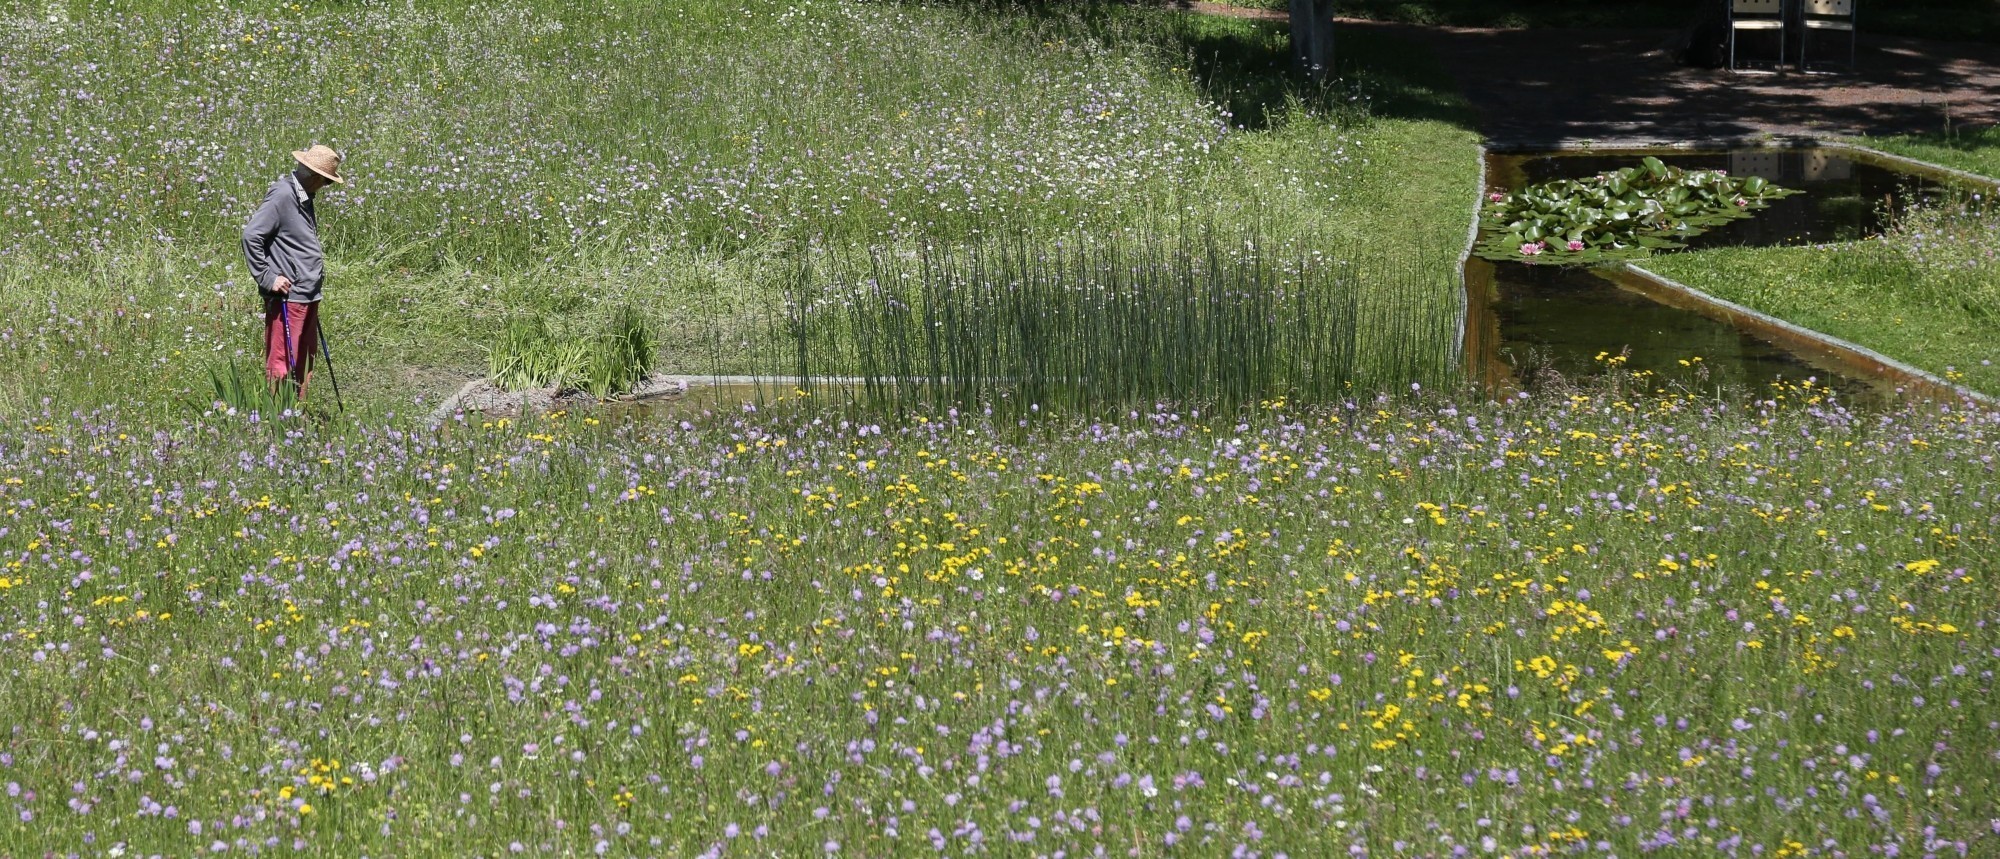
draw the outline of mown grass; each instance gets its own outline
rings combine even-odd
[[[205,7],[163,2],[107,10],[85,3],[54,24],[35,16],[0,35],[8,116],[29,131],[0,155],[0,209],[23,225],[5,249],[0,405],[168,402],[199,389],[215,361],[254,349],[258,341],[234,236],[259,191],[308,137],[347,149],[350,184],[320,202],[332,273],[325,319],[352,398],[386,410],[440,394],[485,364],[481,349],[507,320],[533,313],[559,338],[600,330],[618,306],[640,305],[661,337],[660,366],[670,372],[764,372],[766,316],[781,298],[791,256],[808,242],[852,250],[963,242],[1011,231],[1101,233],[1195,221],[1263,226],[1276,241],[1311,233],[1336,238],[1365,260],[1432,264],[1455,255],[1476,166],[1470,122],[1433,62],[1404,44],[1354,39],[1342,86],[1318,90],[1286,77],[1279,27],[1107,4],[1032,12],[940,5],[747,3],[748,15],[727,4],[511,4],[394,10],[333,4],[212,14]],[[1443,306],[1439,295],[1414,295],[1416,306]],[[1385,307],[1405,299],[1383,288]]]
[[[2000,786],[2000,727],[1989,707],[1997,661],[1995,414],[1915,408],[1863,417],[1796,387],[1748,404],[1591,391],[1495,404],[1361,399],[1326,411],[1268,408],[1215,421],[1168,407],[1028,428],[950,412],[889,423],[779,407],[673,425],[600,426],[588,418],[412,431],[401,423],[335,427],[211,417],[165,428],[143,413],[40,411],[0,422],[0,745],[0,854],[36,855],[77,845],[128,855],[257,850],[414,855],[1067,853],[1629,855],[1694,849],[1744,855],[1990,855]]]
[[[1989,177],[2000,183],[2000,126],[1927,134],[1864,138],[1859,142],[1881,150]]]
[[[1659,256],[1643,263],[1644,267],[1714,295],[1868,347],[1986,393],[2000,394],[2000,332],[1993,315],[2000,302],[2000,213],[1990,196],[1959,192],[1903,212],[1883,235],[1858,242],[1800,247],[1732,248]]]

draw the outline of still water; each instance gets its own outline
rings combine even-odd
[[[1731,389],[1768,389],[1773,383],[1815,380],[1858,402],[1894,399],[1899,388],[1930,388],[1880,364],[1705,303],[1686,299],[1622,269],[1500,263],[1474,258],[1467,263],[1468,314],[1465,337],[1468,371],[1498,394],[1561,379],[1576,381],[1605,372],[1608,356],[1625,356],[1624,369],[1652,371],[1656,386],[1676,385],[1709,392]],[[1691,249],[1737,246],[1770,246],[1853,241],[1879,234],[1893,211],[1944,187],[1938,178],[1915,175],[1858,153],[1819,149],[1753,149],[1717,152],[1640,151],[1488,156],[1489,191],[1503,192],[1554,178],[1579,178],[1632,165],[1649,153],[1674,166],[1759,176],[1805,193],[1777,200],[1751,218],[1735,221],[1688,240]]]

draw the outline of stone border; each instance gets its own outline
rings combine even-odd
[[[1472,210],[1472,216],[1464,248],[1456,261],[1459,274],[1458,306],[1458,317],[1452,349],[1452,365],[1462,367],[1466,359],[1464,342],[1470,307],[1470,280],[1467,274],[1467,266],[1475,251],[1481,226],[1482,215],[1487,195],[1489,150],[1483,143],[1477,146],[1479,170]]]
[[[1738,148],[1807,149],[1828,145],[1833,140],[1806,136],[1775,136],[1759,134],[1728,137],[1653,141],[1634,139],[1612,139],[1581,141],[1569,139],[1554,141],[1511,140],[1487,143],[1492,153],[1513,155],[1551,152],[1572,153],[1631,150],[1666,150],[1683,151]]]
[[[771,385],[797,386],[805,382],[798,376],[653,374],[631,393],[610,399],[599,400],[581,392],[560,392],[549,389],[521,392],[503,392],[485,378],[468,381],[429,414],[429,424],[439,425],[461,414],[487,413],[499,417],[518,417],[525,413],[544,412],[560,408],[585,408],[603,405],[681,399],[696,387]],[[858,377],[812,378],[812,384],[861,385],[866,381]]]
[[[1776,137],[1760,135],[1659,142],[1645,142],[1633,140],[1611,140],[1582,142],[1570,140],[1543,143],[1515,141],[1486,143],[1482,153],[1513,155],[1540,153],[1583,153],[1605,151],[1652,150],[1692,151],[1713,149],[1756,148],[1793,150],[1818,149],[1839,149],[1894,163],[1913,172],[1927,172],[1952,181],[2000,187],[2000,177],[1992,177],[1888,152],[1840,138],[1803,136]]]
[[[1844,140],[1831,139],[1819,144],[1824,148],[1842,149],[1863,154],[1919,171],[1930,172],[1959,182],[1992,186],[2000,193],[2000,179],[1892,153]]]

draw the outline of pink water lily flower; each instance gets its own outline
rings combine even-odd
[[[1737,198],[1734,202],[1736,206],[1743,207],[1747,207],[1748,203],[1747,199],[1741,198]]]
[[[1499,193],[1491,193],[1489,196],[1489,202],[1499,202],[1504,199],[1504,195]]]
[[[1537,255],[1543,252],[1544,244],[1537,242],[1531,242],[1521,245],[1520,252],[1525,255]]]
[[[1573,252],[1584,250],[1585,245],[1582,241],[1572,240],[1567,243],[1568,250]]]

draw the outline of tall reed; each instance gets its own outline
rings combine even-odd
[[[1259,233],[1190,228],[1174,234],[1130,233],[1101,238],[1071,236],[1053,240],[1020,232],[959,245],[927,244],[905,249],[874,248],[862,258],[834,253],[802,258],[787,290],[783,337],[789,371],[805,379],[856,375],[865,400],[895,408],[989,407],[1020,412],[1042,409],[1089,412],[1164,401],[1230,409],[1271,399],[1334,400],[1361,386],[1437,384],[1453,378],[1448,314],[1407,299],[1414,294],[1448,302],[1453,275],[1442,266],[1415,264],[1362,268],[1305,240],[1271,246]]]

